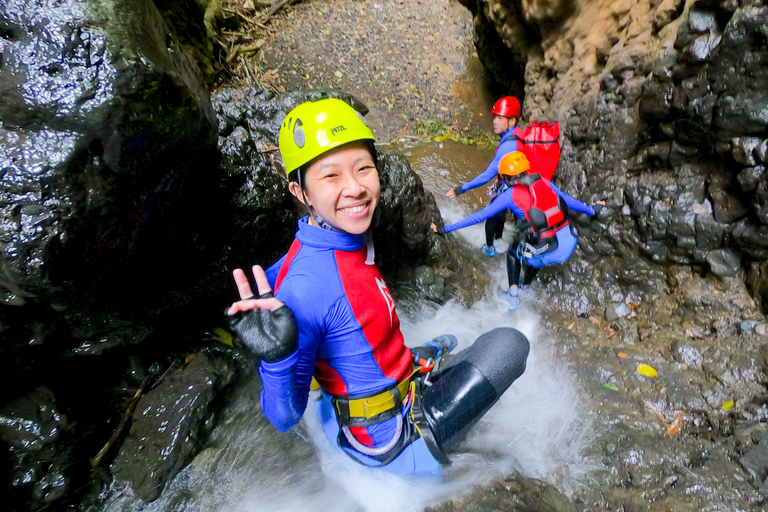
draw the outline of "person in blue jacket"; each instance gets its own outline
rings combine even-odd
[[[518,230],[525,233],[523,238],[515,241],[507,251],[508,299],[510,309],[519,309],[519,286],[528,286],[539,269],[549,265],[564,263],[571,257],[577,244],[577,236],[569,224],[569,211],[574,210],[589,216],[595,215],[604,206],[604,201],[599,201],[592,207],[560,191],[553,183],[537,174],[526,173],[531,169],[530,163],[524,153],[517,151],[504,156],[496,169],[502,180],[502,191],[491,204],[455,223],[439,228],[434,224],[430,225],[433,231],[439,233],[448,233],[483,221],[503,211],[510,210],[518,220]]]
[[[499,163],[504,156],[518,150],[518,143],[513,133],[520,116],[520,104],[517,98],[508,95],[498,100],[492,108],[494,133],[502,135],[493,159],[485,171],[466,183],[448,190],[446,196],[453,198],[475,188],[484,185],[498,176]],[[494,241],[502,237],[506,216],[507,209],[501,209],[497,214],[486,219],[485,224],[486,243],[481,248],[482,252],[488,256],[495,256],[497,252],[494,246]],[[498,187],[493,186],[489,191],[490,201],[494,201],[498,194]]]
[[[299,220],[297,235],[287,254],[265,272],[258,264],[252,268],[259,295],[253,293],[248,277],[238,268],[233,273],[240,297],[226,312],[230,325],[242,343],[261,359],[259,371],[262,380],[261,407],[266,417],[280,431],[290,430],[300,421],[308,404],[311,387],[320,391],[315,406],[329,441],[359,463],[397,473],[439,473],[440,466],[472,425],[493,405],[512,382],[524,372],[529,348],[527,338],[513,328],[496,329],[480,336],[473,345],[449,358],[445,357],[458,343],[452,335],[444,335],[411,350],[405,346],[394,302],[388,288],[376,266],[370,232],[371,221],[381,193],[373,135],[362,116],[342,100],[329,98],[301,104],[288,113],[280,129],[279,148],[289,181],[289,190],[304,206],[308,215]]]

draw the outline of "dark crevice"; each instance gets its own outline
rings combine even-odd
[[[6,27],[0,27],[0,38],[2,38],[9,41],[14,41],[18,40],[18,39],[14,31]]]

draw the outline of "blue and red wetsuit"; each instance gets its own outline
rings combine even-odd
[[[445,226],[446,233],[476,224],[494,216],[507,209],[512,211],[517,218],[526,219],[526,213],[530,211],[532,204],[532,199],[528,186],[520,184],[515,184],[504,191],[488,206],[474,213],[455,223]],[[557,241],[556,247],[552,251],[541,254],[535,254],[525,257],[525,262],[533,268],[541,268],[548,265],[563,263],[569,259],[575,249],[577,243],[577,239],[567,224],[554,233]],[[593,208],[559,190],[553,183],[548,180],[541,178],[551,189],[558,196],[564,201],[568,208],[591,216],[595,213]]]
[[[263,384],[261,403],[264,414],[278,430],[285,431],[296,425],[306,410],[313,374],[321,388],[323,397],[317,404],[327,436],[336,447],[339,429],[330,399],[331,395],[358,396],[385,390],[406,378],[412,370],[412,353],[404,344],[394,302],[382,277],[375,265],[366,264],[367,251],[364,242],[364,236],[326,230],[309,224],[306,216],[298,222],[299,229],[288,253],[267,271],[267,276],[275,292],[275,297],[286,304],[294,313],[299,333],[297,351],[286,359],[273,363],[262,362],[259,370]],[[439,466],[420,440],[412,442],[394,461],[383,467],[393,472],[404,473],[439,471]],[[371,449],[385,447],[399,437],[397,417],[370,426],[348,428],[356,441]],[[345,451],[366,465],[379,466],[380,462],[346,446]],[[404,407],[402,418],[408,412]]]

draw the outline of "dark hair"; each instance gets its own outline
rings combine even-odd
[[[305,186],[305,179],[307,171],[315,161],[324,155],[321,155],[305,164],[299,168],[294,170],[289,173],[288,178],[289,182],[299,182],[299,175],[301,178],[301,183],[303,189]],[[353,141],[349,143],[356,142],[363,142],[366,146],[372,158],[377,171],[380,171],[378,153],[372,140],[364,140],[362,141]]]

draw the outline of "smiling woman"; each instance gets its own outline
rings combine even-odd
[[[380,183],[374,159],[368,145],[362,142],[352,142],[332,150],[320,159],[309,165],[307,169],[295,171],[297,181],[290,182],[289,189],[307,208],[312,216],[310,223],[321,225],[314,217],[318,217],[336,228],[351,234],[363,234],[369,227],[380,195]]]
[[[262,359],[259,370],[263,385],[261,404],[264,414],[280,432],[294,428],[305,412],[313,379],[321,394],[315,404],[328,440],[358,462],[397,473],[439,473],[439,464],[448,462],[444,451],[451,449],[525,369],[529,341],[520,332],[509,328],[496,329],[479,337],[473,346],[457,354],[440,369],[442,359],[457,345],[455,336],[443,335],[412,351],[405,346],[395,305],[384,279],[374,263],[370,227],[380,193],[374,137],[361,115],[341,100],[325,99],[301,104],[287,114],[280,131],[279,144],[289,181],[290,192],[304,204],[309,215],[299,221],[299,229],[288,253],[265,273],[258,265],[253,270],[260,296],[256,299],[243,270],[233,272],[241,299],[228,309],[230,324],[246,346]]]

